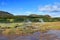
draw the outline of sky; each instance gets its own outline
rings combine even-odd
[[[60,17],[60,0],[0,0],[0,11],[5,11],[15,15],[28,15],[32,14],[43,15],[49,15],[53,17]]]

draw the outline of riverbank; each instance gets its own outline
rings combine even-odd
[[[38,22],[36,24],[35,22],[31,24],[32,26],[24,28],[22,28],[26,25],[23,25],[23,23],[0,23],[0,26],[6,29],[1,33],[8,35],[7,34],[9,35],[9,34],[13,33],[11,34],[17,33],[15,34],[20,34],[25,33],[23,34],[32,33],[36,31],[37,28],[38,30],[37,31],[43,32],[47,32],[49,30],[60,30],[60,22],[45,22],[42,24]],[[18,27],[16,28],[14,27],[18,24]],[[9,27],[11,28],[7,28],[7,29],[4,27]],[[35,30],[35,28],[36,28],[36,29]],[[12,30],[13,30],[13,31],[12,32]]]

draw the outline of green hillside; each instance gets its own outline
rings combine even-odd
[[[23,22],[23,21],[28,19],[29,20],[33,22],[39,22],[39,19],[42,19],[46,22],[53,22],[60,21],[60,17],[57,17],[53,18],[49,15],[43,15],[31,14],[27,16],[28,15],[14,15],[8,12],[2,11],[0,11],[0,22]]]

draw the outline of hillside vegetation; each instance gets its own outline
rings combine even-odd
[[[41,15],[33,14],[26,16],[28,15],[14,15],[8,12],[2,11],[0,11],[0,21],[1,23],[5,23],[16,22],[22,22],[27,20],[27,19],[33,22],[39,22],[39,19],[42,19],[46,22],[57,22],[58,21],[59,22],[60,21],[60,17],[57,17],[53,18],[49,15]]]

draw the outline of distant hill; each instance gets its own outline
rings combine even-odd
[[[13,16],[13,14],[3,11],[0,11],[0,17],[4,17]]]
[[[2,11],[0,11],[0,22],[7,22],[11,19],[15,21],[12,22],[23,22],[23,21],[28,19],[29,20],[33,22],[38,22],[40,18],[41,19],[42,19],[46,22],[51,22],[60,21],[60,17],[55,17],[53,18],[49,15],[39,15],[35,14],[25,15],[14,15],[8,12]],[[7,21],[7,19],[8,19],[8,20]]]

